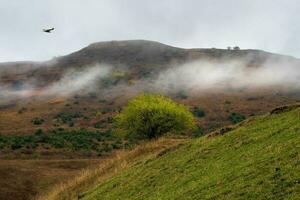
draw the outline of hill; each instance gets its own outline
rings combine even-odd
[[[0,64],[0,131],[2,135],[15,135],[32,134],[40,129],[46,132],[55,128],[74,129],[82,127],[95,130],[94,127],[110,127],[108,123],[113,115],[126,104],[129,99],[141,92],[147,92],[164,93],[179,102],[187,105],[194,109],[200,109],[207,114],[199,119],[198,123],[206,133],[219,127],[233,123],[228,119],[232,113],[239,113],[246,117],[264,113],[280,105],[295,103],[300,99],[299,91],[283,90],[277,87],[273,88],[260,88],[253,90],[246,90],[245,86],[234,88],[227,87],[219,89],[206,85],[201,80],[207,78],[206,82],[210,83],[212,72],[204,70],[201,77],[189,77],[195,74],[201,74],[198,70],[205,67],[205,63],[200,64],[196,68],[185,64],[201,61],[210,62],[216,65],[231,62],[241,62],[244,67],[255,69],[262,67],[267,63],[275,63],[281,67],[300,65],[298,59],[286,56],[255,50],[199,49],[184,49],[170,46],[156,42],[141,40],[131,40],[127,41],[115,41],[94,43],[78,51],[65,56],[57,57],[45,62],[13,62]],[[58,116],[64,116],[68,118],[67,123],[61,123]],[[43,123],[38,125],[31,123],[37,118],[42,119]],[[203,87],[208,89],[199,91],[196,87]],[[99,117],[95,117],[98,112],[103,114]],[[230,87],[231,83],[221,83]],[[216,82],[217,87],[222,85]],[[238,68],[233,71],[239,71],[239,65]]]
[[[96,187],[90,187],[89,191],[79,194],[79,199],[89,200],[94,199],[214,199],[299,199],[300,193],[300,168],[299,161],[300,139],[300,108],[298,106],[291,108],[278,109],[271,114],[253,118],[239,125],[233,130],[223,135],[214,134],[193,140],[177,148],[163,151],[150,158],[142,157],[134,163],[127,164],[128,167],[111,176],[100,181]],[[62,191],[61,196],[70,195],[65,199],[71,199],[70,191]],[[97,175],[105,177],[105,172]],[[73,195],[77,193],[73,190]]]
[[[64,56],[56,57],[51,60],[43,62],[20,62],[0,63],[0,83],[7,84],[11,87],[22,88],[22,84],[26,83],[27,79],[36,79],[36,86],[42,87],[63,77],[64,72],[68,70],[81,69],[96,64],[105,64],[112,65],[115,69],[128,71],[127,73],[137,79],[141,78],[145,75],[152,75],[167,68],[177,65],[198,60],[213,60],[221,62],[233,60],[237,59],[245,62],[248,67],[258,67],[262,65],[267,61],[271,61],[291,64],[300,63],[299,59],[291,57],[266,52],[259,50],[233,50],[210,48],[212,49],[185,49],[169,46],[158,42],[142,40],[129,40],[127,41],[114,41],[94,43],[76,52]]]

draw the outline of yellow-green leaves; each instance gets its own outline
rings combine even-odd
[[[116,124],[119,129],[125,130],[128,134],[140,137],[154,138],[169,132],[180,132],[194,127],[194,120],[193,115],[189,112],[188,108],[183,105],[177,103],[168,98],[161,95],[141,94],[143,95],[138,96],[129,102],[129,103],[123,110],[116,118]]]

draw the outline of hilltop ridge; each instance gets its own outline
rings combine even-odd
[[[113,41],[93,43],[77,51],[67,55],[55,58],[51,60],[43,62],[22,61],[18,62],[0,63],[0,84],[10,85],[16,81],[21,82],[30,79],[36,79],[36,82],[44,86],[60,79],[66,71],[75,70],[96,64],[107,64],[112,66],[117,69],[121,69],[126,71],[139,79],[141,74],[155,74],[172,66],[180,65],[186,63],[202,60],[206,60],[220,62],[235,60],[240,60],[250,67],[260,67],[266,62],[271,60],[283,64],[296,64],[300,66],[300,60],[292,57],[275,54],[259,50],[233,50],[210,48],[200,48],[186,49],[174,47],[157,42],[144,40],[128,40],[124,41]]]

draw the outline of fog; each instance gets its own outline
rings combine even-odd
[[[254,57],[249,57],[234,59],[220,59],[216,61],[202,59],[180,65],[172,65],[162,70],[148,78],[133,79],[134,81],[130,83],[126,77],[123,81],[118,81],[109,85],[103,85],[103,78],[112,79],[114,73],[120,70],[117,66],[98,64],[76,68],[66,71],[59,80],[42,87],[37,87],[37,80],[33,78],[22,83],[21,87],[8,86],[3,83],[0,86],[0,99],[12,100],[15,99],[37,97],[69,97],[75,95],[86,95],[91,92],[103,96],[108,96],[113,97],[132,94],[137,94],[141,92],[146,92],[163,93],[167,95],[184,91],[187,92],[227,92],[235,90],[242,91],[261,89],[272,89],[281,90],[286,92],[299,91],[300,85],[300,62],[295,59],[290,59],[287,57],[276,57],[276,59],[269,59],[257,66],[251,66]],[[130,71],[124,71],[124,76],[127,76]],[[130,70],[129,66],[122,69]],[[122,74],[120,79],[124,78]]]
[[[58,81],[52,83],[46,87],[41,88],[36,86],[36,81],[34,79],[29,81],[23,82],[21,88],[13,88],[10,86],[4,84],[1,86],[0,84],[0,99],[4,100],[10,100],[23,98],[40,97],[54,97],[52,96],[67,97],[73,95],[83,90],[86,92],[90,91],[94,91],[100,86],[96,84],[98,80],[107,76],[111,70],[111,66],[102,64],[98,64],[90,66],[86,66],[82,68],[84,70],[69,70],[63,74],[62,78]]]
[[[88,67],[90,66],[84,67],[86,69],[82,71],[70,71],[64,74],[63,78],[59,81],[55,83],[44,89],[41,93],[41,95],[46,96],[68,96],[73,94],[79,91],[84,89],[86,93],[88,91],[93,91],[97,88],[97,80],[106,77],[109,73],[111,69],[111,67],[107,65],[95,65],[95,66]]]
[[[286,90],[294,90],[300,88],[300,65],[296,63],[280,61],[269,60],[259,67],[249,67],[247,62],[238,60],[236,61],[228,61],[220,62],[204,61],[202,60],[171,68],[159,74],[158,78],[155,80],[154,85],[162,91],[168,91],[172,92],[182,90],[194,90],[203,91],[214,90],[218,91],[222,90],[224,91],[234,89],[253,89],[273,87],[282,88]]]

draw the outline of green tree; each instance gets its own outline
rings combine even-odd
[[[131,136],[135,136],[141,138],[149,138],[149,139],[157,137],[169,132],[173,132],[177,133],[186,130],[194,128],[194,119],[193,115],[186,106],[177,103],[168,98],[161,95],[141,94],[143,95],[138,96],[129,102],[129,103],[123,110],[116,118],[116,123],[117,127],[124,131]]]

